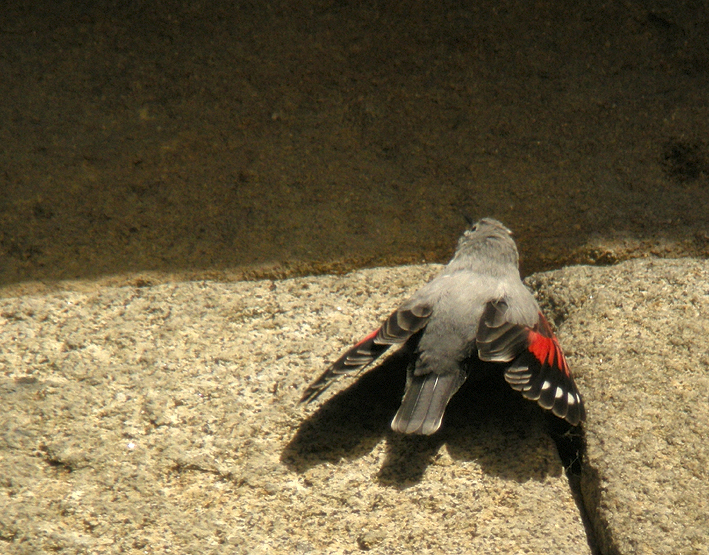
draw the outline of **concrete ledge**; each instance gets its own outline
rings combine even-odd
[[[497,384],[474,384],[458,395],[439,434],[429,438],[403,437],[388,431],[404,382],[395,356],[357,381],[343,381],[320,406],[302,407],[296,403],[305,385],[352,340],[367,332],[401,300],[435,273],[434,266],[363,270],[346,276],[236,283],[194,282],[0,299],[0,431],[0,542],[8,553],[115,553],[119,552],[228,553],[514,553],[590,553],[581,518],[538,408]],[[709,264],[701,260],[628,262],[612,268],[577,267],[535,276],[530,280],[560,325],[559,334],[588,405],[588,461],[583,474],[584,498],[601,545],[607,553],[700,553],[707,549],[708,385],[706,342],[709,313]]]

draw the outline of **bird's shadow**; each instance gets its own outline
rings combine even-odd
[[[511,389],[505,382],[500,368],[494,365],[487,368],[488,379],[481,381],[469,379],[450,402],[440,431],[430,436],[405,435],[390,431],[390,423],[400,404],[406,379],[406,356],[395,352],[381,364],[363,375],[348,388],[330,398],[301,424],[297,432],[281,453],[281,461],[292,470],[301,473],[319,464],[358,459],[370,453],[382,439],[386,439],[386,458],[376,477],[381,484],[403,489],[419,482],[444,443],[452,458],[465,461],[476,461],[487,474],[522,482],[532,479],[543,480],[548,474],[559,475],[564,469],[547,431],[543,411]]]

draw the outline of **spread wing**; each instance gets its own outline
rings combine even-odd
[[[401,344],[407,341],[411,336],[425,327],[432,312],[431,306],[424,303],[411,306],[407,303],[390,315],[380,328],[369,334],[348,350],[336,361],[315,381],[308,387],[301,398],[301,402],[311,402],[321,395],[333,382],[343,375],[361,371],[383,353],[391,346]]]
[[[539,311],[537,323],[532,327],[511,321],[511,312],[505,299],[488,303],[483,313],[479,327],[477,339],[478,354],[481,360],[495,362],[512,362],[505,372],[505,378],[509,385],[528,399],[535,401],[541,406],[576,426],[586,418],[582,399],[571,376],[564,354],[545,317]]]

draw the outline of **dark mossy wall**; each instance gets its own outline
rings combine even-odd
[[[447,260],[464,223],[458,212],[498,217],[517,233],[525,273],[575,262],[610,262],[636,255],[705,255],[709,250],[709,92],[709,16],[703,2],[363,1],[188,2],[10,1],[0,13],[0,284],[95,277],[149,271],[246,276],[338,271],[356,266]]]

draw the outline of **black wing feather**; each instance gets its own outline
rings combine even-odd
[[[488,303],[483,313],[479,327],[477,341],[478,353],[481,360],[495,362],[512,362],[505,372],[505,378],[509,385],[528,399],[535,401],[543,408],[551,411],[571,424],[576,425],[585,420],[585,411],[581,397],[571,375],[562,350],[543,314],[539,311],[537,323],[533,328],[506,320],[508,304],[503,299]]]
[[[335,381],[343,375],[361,371],[375,360],[391,346],[401,344],[407,341],[411,336],[425,327],[431,314],[431,307],[424,304],[418,304],[409,308],[405,305],[390,315],[381,327],[364,338],[348,350],[337,360],[316,380],[308,387],[301,398],[301,402],[308,403],[316,399]]]

